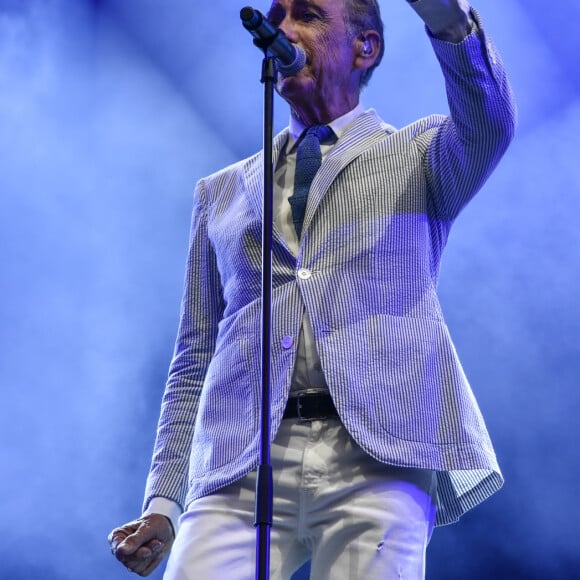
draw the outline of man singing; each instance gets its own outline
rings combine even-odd
[[[453,221],[495,168],[513,136],[516,110],[501,61],[476,12],[463,0],[417,0],[409,4],[423,20],[441,67],[449,101],[450,116],[430,116],[398,130],[383,122],[375,111],[362,108],[358,97],[384,53],[383,26],[376,0],[274,0],[267,19],[304,50],[307,64],[295,75],[278,77],[277,92],[290,104],[290,126],[275,137],[272,335],[272,462],[274,473],[274,515],[271,550],[271,579],[287,579],[309,558],[313,580],[393,579],[420,580],[425,576],[425,551],[434,526],[449,524],[499,489],[503,481],[486,428],[445,324],[436,292],[441,257]],[[109,537],[114,555],[129,569],[145,577],[170,553],[165,576],[169,580],[208,578],[254,579],[254,494],[259,445],[262,182],[262,152],[199,181],[195,191],[189,256],[178,336],[166,386],[142,517],[114,530]]]

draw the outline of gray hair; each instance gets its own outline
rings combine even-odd
[[[346,26],[349,33],[354,40],[360,33],[366,30],[375,30],[380,35],[380,47],[379,54],[375,62],[371,68],[365,70],[361,78],[361,88],[367,85],[375,68],[379,65],[383,57],[385,49],[384,34],[384,29],[377,0],[344,0],[345,13],[344,17]]]

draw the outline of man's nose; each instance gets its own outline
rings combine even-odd
[[[294,43],[297,43],[298,41],[294,24],[288,14],[282,21],[279,25],[279,27],[289,40]]]

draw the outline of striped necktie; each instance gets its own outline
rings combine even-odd
[[[321,164],[322,159],[320,143],[331,136],[333,132],[330,127],[323,125],[316,125],[307,129],[299,142],[297,151],[296,166],[293,195],[288,199],[291,206],[293,221],[298,238],[300,239],[309,191],[312,182]]]

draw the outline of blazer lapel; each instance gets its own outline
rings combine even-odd
[[[325,193],[341,171],[353,160],[378,142],[386,138],[395,129],[387,130],[375,111],[371,109],[358,117],[342,136],[325,159],[312,184],[307,205],[303,228],[303,234],[307,229],[314,214]],[[243,169],[247,195],[251,206],[257,217],[262,221],[263,211],[263,150],[243,164]],[[273,165],[276,167],[280,154],[287,140],[289,132],[287,128],[274,137],[273,150]],[[287,248],[287,244],[274,224],[273,232],[274,238],[278,243]]]
[[[303,228],[303,232],[305,232],[319,204],[332,183],[345,167],[365,151],[392,133],[395,129],[388,126],[387,130],[375,111],[371,109],[358,117],[342,136],[325,159],[322,164],[312,184],[309,194]]]
[[[263,150],[258,153],[251,158],[243,165],[246,190],[250,203],[258,218],[262,221],[263,215],[264,183],[264,166],[263,168],[264,157]],[[276,167],[281,151],[287,140],[288,136],[288,130],[287,128],[275,136],[273,144],[273,166]]]

